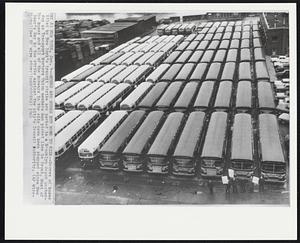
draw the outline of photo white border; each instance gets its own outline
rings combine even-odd
[[[6,48],[5,66],[6,72],[5,82],[6,86],[5,108],[6,112],[5,165],[5,239],[64,239],[85,240],[114,239],[172,239],[176,240],[185,239],[223,239],[270,239],[296,239],[297,234],[297,120],[296,65],[297,61],[296,4],[286,3],[256,4],[183,4],[135,4],[119,4],[66,3],[55,4],[51,3],[6,3],[6,32],[5,36]],[[88,206],[49,206],[27,205],[23,204],[23,112],[22,108],[23,66],[22,56],[23,52],[23,12],[37,10],[41,11],[62,12],[74,11],[79,12],[94,12],[98,9],[102,12],[181,12],[184,6],[184,12],[190,12],[194,15],[197,8],[201,11],[213,11],[226,12],[237,11],[241,12],[284,11],[289,11],[290,37],[290,79],[292,80],[290,88],[290,176],[290,206],[255,205],[207,206],[163,206],[129,205],[112,206],[108,205]]]

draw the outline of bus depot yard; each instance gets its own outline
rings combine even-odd
[[[280,69],[280,60],[266,55],[261,20],[256,17],[231,21],[207,21],[158,25],[155,34],[134,38],[121,44],[87,64],[55,81],[55,132],[56,204],[220,204],[229,203],[252,204],[289,204],[289,156],[288,151],[289,139],[289,91],[288,69]]]

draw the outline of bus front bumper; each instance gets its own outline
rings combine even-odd
[[[211,168],[201,167],[200,172],[203,177],[214,177],[218,176],[216,177],[222,176],[223,172],[223,168],[218,168],[220,167],[215,168]]]
[[[168,173],[169,166],[167,165],[169,164],[165,165],[157,165],[149,164],[148,163],[147,168],[148,173],[166,174]]]
[[[261,174],[263,177],[266,183],[267,182],[274,182],[285,183],[286,181],[286,175],[284,174],[279,174],[269,173],[261,172]]]

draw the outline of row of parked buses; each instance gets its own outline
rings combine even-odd
[[[196,24],[192,23],[173,23],[168,25],[166,24],[159,25],[157,28],[157,34],[160,35],[172,35],[185,34],[189,34],[193,32],[196,28]]]
[[[157,173],[164,174],[171,172],[176,175],[194,175],[199,172],[203,177],[217,177],[226,174],[225,168],[233,168],[239,178],[249,178],[260,170],[266,181],[284,182],[286,178],[286,164],[285,157],[282,147],[276,115],[270,114],[258,114],[258,140],[254,140],[253,118],[250,114],[242,113],[235,113],[232,118],[229,113],[221,112],[205,113],[201,111],[194,111],[190,113],[154,111],[148,112],[141,110],[135,110],[130,113],[123,111],[113,111],[101,124],[78,148],[78,154],[84,167],[97,162],[102,169],[115,170],[122,169],[126,171]],[[254,142],[259,146],[256,152]],[[259,163],[254,162],[258,156]]]

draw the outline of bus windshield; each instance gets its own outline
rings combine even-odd
[[[241,170],[252,170],[254,167],[254,165],[252,161],[234,161],[233,163],[232,161],[232,166],[234,169]]]
[[[270,162],[263,162],[262,165],[262,171],[270,173],[285,173],[285,165],[280,163]]]

